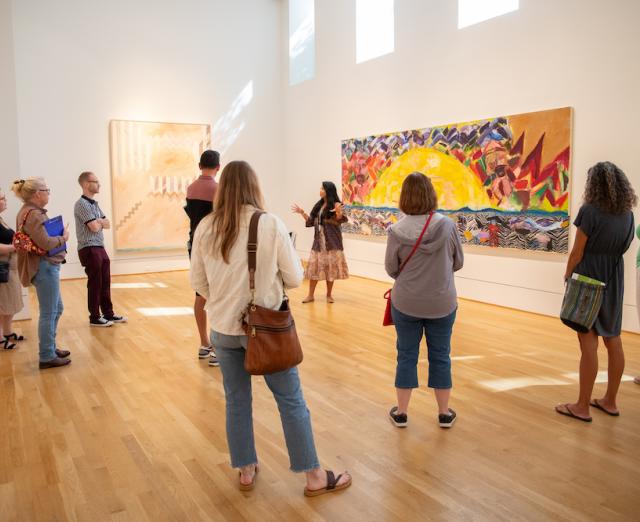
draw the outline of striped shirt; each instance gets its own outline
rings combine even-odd
[[[105,217],[99,206],[97,201],[82,195],[80,199],[75,203],[74,210],[78,250],[88,247],[95,246],[104,247],[104,238],[102,228],[97,232],[92,232],[86,225],[91,222]]]

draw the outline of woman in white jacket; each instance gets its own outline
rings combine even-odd
[[[241,316],[250,300],[247,246],[250,218],[255,211],[264,209],[263,200],[257,177],[249,164],[243,161],[235,161],[228,164],[222,172],[214,206],[215,211],[200,222],[194,236],[191,264],[191,284],[194,290],[206,299],[206,309],[211,327],[211,343],[215,346],[222,373],[225,393],[227,438],[233,467],[240,469],[239,486],[241,490],[253,489],[258,468],[253,429],[251,376],[244,368],[247,339],[241,324]],[[296,367],[264,377],[278,404],[292,471],[306,473],[305,495],[312,496],[344,489],[351,484],[351,476],[346,472],[337,475],[321,469],[317,458],[310,417],[303,395]],[[255,276],[256,304],[273,309],[279,309],[283,294],[282,281],[289,288],[300,286],[303,275],[301,263],[282,221],[274,215],[264,214],[259,222],[258,233],[257,266]]]

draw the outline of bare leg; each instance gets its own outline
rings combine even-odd
[[[207,319],[206,312],[204,308],[206,301],[204,297],[197,295],[195,299],[194,306],[194,314],[198,330],[200,341],[201,346],[206,347],[210,345],[210,341],[207,332]]]
[[[257,465],[252,463],[251,465],[240,468],[240,483],[244,485],[250,485],[253,481],[256,473]]]
[[[573,414],[583,417],[589,417],[589,405],[594,385],[598,370],[598,358],[597,354],[598,342],[598,337],[594,329],[586,333],[578,333],[581,351],[581,355],[579,371],[580,387],[578,402],[566,405]]]
[[[4,335],[4,334],[8,335],[13,333],[12,327],[12,323],[13,315],[2,315],[0,318],[0,334]],[[3,337],[0,337],[1,341]]]
[[[332,293],[333,288],[334,284],[334,281],[328,281],[328,279],[326,283],[327,285],[327,299],[329,302],[333,302]]]
[[[606,392],[603,398],[598,399],[598,403],[607,410],[613,412],[618,412],[616,401],[617,393],[619,388],[625,365],[625,361],[621,337],[617,336],[618,337],[604,338],[604,343],[608,352],[608,383]]]
[[[408,412],[408,408],[413,388],[396,388],[398,408],[396,412],[398,414],[405,414]]]
[[[304,303],[312,302],[314,299],[314,295],[316,287],[318,283],[318,280],[310,279],[309,282],[309,289],[308,296],[303,300],[303,304]]]
[[[449,403],[451,392],[451,388],[446,389],[434,389],[436,399],[438,406],[439,414],[449,414]]]

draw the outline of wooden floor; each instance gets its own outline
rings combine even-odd
[[[453,408],[459,412],[458,423],[449,431],[438,429],[433,396],[425,387],[413,394],[409,428],[400,431],[387,421],[387,411],[394,403],[394,330],[380,327],[385,284],[356,278],[336,284],[336,304],[328,305],[321,299],[310,305],[299,304],[305,289],[291,293],[306,356],[300,370],[323,465],[350,469],[355,484],[345,492],[307,500],[302,494],[303,478],[288,471],[288,460],[276,406],[261,378],[254,385],[255,431],[262,470],[255,491],[243,494],[236,489],[236,473],[229,467],[225,435],[224,402],[220,371],[196,359],[197,340],[191,315],[180,315],[193,301],[186,272],[114,277],[116,311],[130,316],[130,324],[91,330],[87,325],[84,280],[63,282],[65,312],[60,324],[59,345],[72,351],[73,364],[63,369],[38,371],[35,320],[15,324],[29,338],[17,351],[0,353],[0,515],[2,521],[61,520],[168,520],[353,521],[410,520],[640,520],[640,386],[626,380],[620,391],[621,418],[612,418],[594,410],[591,426],[553,413],[553,405],[576,398],[578,350],[575,338],[558,320],[461,300],[453,344]],[[640,336],[624,335],[628,375],[640,374]],[[427,369],[423,354],[419,372],[425,386]]]

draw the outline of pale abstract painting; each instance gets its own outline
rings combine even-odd
[[[140,251],[185,249],[188,236],[189,221],[183,209],[188,185],[199,175],[198,163],[201,153],[210,147],[211,131],[209,124],[191,124],[165,123],[112,120],[110,124],[110,141],[114,237],[116,251]]]

